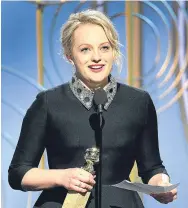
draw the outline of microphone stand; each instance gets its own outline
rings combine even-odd
[[[97,195],[97,204],[96,208],[102,208],[102,181],[101,183],[102,175],[102,156],[103,154],[102,149],[103,151],[102,145],[103,147],[102,143],[103,139],[102,141],[102,127],[103,121],[102,110],[103,106],[102,105],[98,105],[98,110],[97,114],[98,112],[99,123],[98,142],[99,140],[98,144],[99,152],[99,163],[97,169],[97,191],[96,189]]]
[[[103,146],[102,140],[103,142],[102,135],[103,122],[103,118],[102,114],[104,105],[107,101],[108,100],[107,97],[106,92],[103,90],[105,89],[99,89],[95,91],[94,97],[93,100],[96,107],[97,105],[97,115],[98,113],[99,124],[96,133],[96,141],[99,151],[99,164],[98,164],[96,172],[97,172],[97,177],[96,182],[97,180],[95,196],[96,196],[96,203],[97,201],[95,208],[102,208],[102,199],[101,201],[102,195],[102,185],[101,181],[102,177],[102,160],[103,150],[102,146]]]

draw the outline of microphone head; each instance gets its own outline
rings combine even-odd
[[[103,105],[108,101],[107,96],[107,95],[104,89],[97,89],[95,92],[93,99],[93,102],[98,106],[99,105]]]

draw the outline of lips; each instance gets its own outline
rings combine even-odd
[[[94,65],[87,66],[91,69],[92,72],[99,72],[103,70],[105,65],[103,64],[96,64]]]
[[[94,69],[99,69],[103,67],[105,65],[103,64],[97,64],[93,65],[89,65],[89,68]]]

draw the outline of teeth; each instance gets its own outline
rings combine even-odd
[[[101,66],[93,66],[89,68],[95,69],[99,69],[103,67]]]

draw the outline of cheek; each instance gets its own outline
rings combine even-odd
[[[110,66],[111,65],[112,65],[114,61],[114,59],[112,55],[108,55],[107,57],[106,55],[106,60]]]
[[[77,65],[83,65],[87,63],[89,59],[89,57],[87,56],[78,56],[80,57],[76,57],[75,60]]]
[[[105,53],[103,53],[103,59],[109,62],[110,63],[111,61],[112,63],[114,59],[114,55],[112,51]]]

